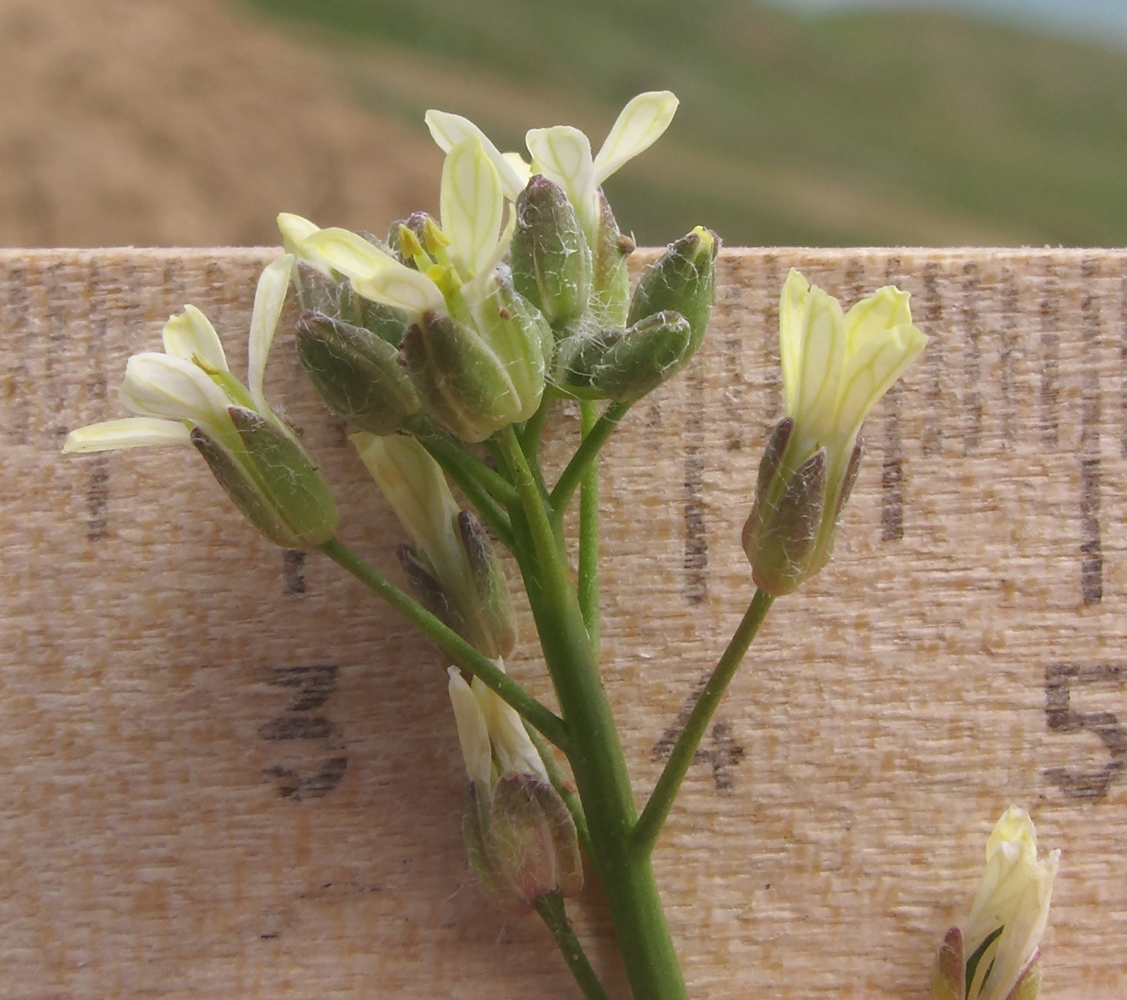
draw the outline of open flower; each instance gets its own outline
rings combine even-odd
[[[932,981],[933,1000],[1036,1000],[1039,988],[1039,943],[1047,922],[1053,882],[1059,864],[1060,850],[1038,859],[1034,824],[1026,811],[1012,806],[999,819],[987,841],[985,871],[966,924],[949,930],[938,957]]]
[[[268,539],[289,548],[321,544],[335,534],[337,512],[325,481],[287,426],[269,408],[263,392],[265,366],[289,284],[294,257],[283,254],[264,269],[257,286],[249,338],[248,388],[233,377],[215,328],[199,309],[190,305],[166,322],[163,333],[164,352],[143,352],[129,358],[119,398],[137,416],[94,424],[71,431],[64,444],[63,453],[85,453],[153,445],[195,445],[232,499]]]
[[[832,553],[836,525],[855,480],[861,455],[858,436],[867,414],[923,350],[928,339],[912,324],[907,294],[889,285],[861,301],[844,314],[839,302],[792,269],[783,288],[780,306],[780,348],[785,397],[785,418],[776,426],[761,462],[753,510],[744,528],[743,541],[757,586],[776,597],[790,592],[824,566]]]
[[[667,129],[678,106],[678,99],[669,91],[645,92],[632,99],[622,110],[597,154],[592,156],[590,139],[572,125],[533,129],[526,133],[526,144],[532,159],[527,167],[516,154],[502,154],[472,122],[460,116],[433,110],[427,113],[426,122],[436,142],[445,151],[472,135],[480,138],[482,146],[504,178],[506,196],[513,201],[532,175],[540,174],[564,190],[576,211],[591,247],[595,248],[600,221],[599,190],[603,183],[623,165],[651,146]]]
[[[538,898],[551,891],[570,896],[582,889],[583,873],[575,825],[562,799],[550,783],[544,766],[516,711],[477,678],[468,684],[456,668],[449,668],[449,691],[463,755],[471,781],[464,827],[470,860],[486,887],[499,901],[530,909]]]
[[[322,229],[297,216],[282,213],[278,220],[286,247],[321,270],[346,277],[358,295],[403,311],[410,323],[399,352],[428,418],[464,440],[479,441],[511,423],[528,419],[539,406],[554,340],[547,322],[515,289],[499,265],[508,248],[514,221],[511,211],[506,225],[506,186],[478,136],[471,134],[450,148],[444,164],[440,194],[441,226],[426,218],[418,230],[401,224],[396,234],[400,254],[415,266],[406,265],[387,249],[344,229]]]

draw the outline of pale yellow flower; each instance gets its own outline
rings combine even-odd
[[[928,339],[912,324],[907,294],[888,285],[844,312],[838,301],[791,269],[780,300],[780,349],[785,398],[785,417],[776,428],[763,458],[753,511],[744,529],[744,548],[752,564],[757,585],[777,597],[788,593],[821,569],[831,556],[837,521],[855,479],[861,455],[857,443],[862,424],[873,407],[922,351]]]

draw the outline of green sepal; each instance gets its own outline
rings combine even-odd
[[[297,443],[271,421],[248,409],[233,406],[227,410],[242,447],[236,452],[221,444],[198,427],[191,431],[191,441],[205,460],[217,480],[244,516],[271,542],[286,548],[309,548],[329,540],[335,533],[338,520],[336,506],[323,478]]]
[[[245,449],[239,463],[250,472],[262,495],[291,536],[284,544],[292,548],[312,548],[334,537],[338,524],[338,512],[327,483],[321,473],[294,438],[272,421],[252,410],[230,406],[228,413]]]
[[[323,315],[307,314],[299,321],[296,331],[297,353],[305,370],[330,409],[359,428],[378,435],[390,434],[399,429],[405,419],[418,411],[421,403],[413,384],[400,363],[397,347],[372,330]]]
[[[234,459],[229,452],[198,427],[191,430],[191,441],[206,462],[215,478],[235,505],[257,530],[271,542],[285,548],[300,547],[297,539],[259,488],[247,474],[247,470]]]
[[[521,419],[524,404],[501,358],[477,333],[444,313],[426,312],[408,330],[400,350],[400,356],[422,402],[424,412],[431,420],[463,441],[474,442],[484,440],[497,430]]]
[[[600,189],[599,196],[599,223],[595,242],[592,247],[594,271],[590,308],[595,314],[600,325],[611,328],[622,328],[628,325],[627,318],[630,301],[630,280],[627,259],[636,247],[634,240],[620,231],[608,201]]]

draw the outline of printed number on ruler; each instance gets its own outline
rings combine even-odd
[[[336,664],[277,668],[272,669],[267,682],[273,686],[297,690],[284,713],[261,726],[258,733],[264,740],[275,742],[302,741],[322,745],[325,755],[309,770],[298,770],[296,766],[273,765],[263,773],[273,781],[282,796],[297,799],[322,797],[339,784],[347,768],[347,758],[343,753],[345,743],[338,725],[326,716],[313,713],[322,707],[336,689],[338,673]]]

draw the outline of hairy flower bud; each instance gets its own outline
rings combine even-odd
[[[413,384],[400,363],[398,347],[369,329],[319,314],[305,314],[299,322],[296,331],[297,352],[304,369],[330,409],[362,430],[383,435],[395,432],[405,419],[419,410],[421,403]]]
[[[506,282],[490,276],[491,290],[473,306],[472,326],[444,313],[426,312],[408,329],[400,353],[429,418],[465,442],[481,441],[507,425],[528,419],[537,409],[545,385],[546,351],[552,351],[553,337],[544,317]]]
[[[449,693],[454,710],[460,743],[471,782],[464,821],[464,829],[470,862],[485,886],[500,902],[528,910],[545,893],[576,894],[583,886],[582,860],[574,823],[562,799],[550,783],[541,760],[516,712],[477,678],[468,684],[456,668],[449,668]]]
[[[699,227],[668,246],[662,257],[647,269],[634,292],[626,324],[632,325],[649,316],[665,310],[676,311],[687,319],[692,331],[690,356],[698,350],[704,338],[714,298],[715,288],[715,265],[720,240],[709,230]]]
[[[590,294],[593,268],[592,256],[574,209],[562,189],[540,175],[535,175],[518,197],[516,205],[517,221],[510,248],[513,282],[516,290],[541,312],[553,327],[579,316],[587,309]]]
[[[678,312],[666,310],[643,317],[630,327],[613,338],[595,365],[591,380],[592,387],[605,397],[620,403],[632,403],[652,391],[680,370],[692,356],[692,331],[689,321]]]

